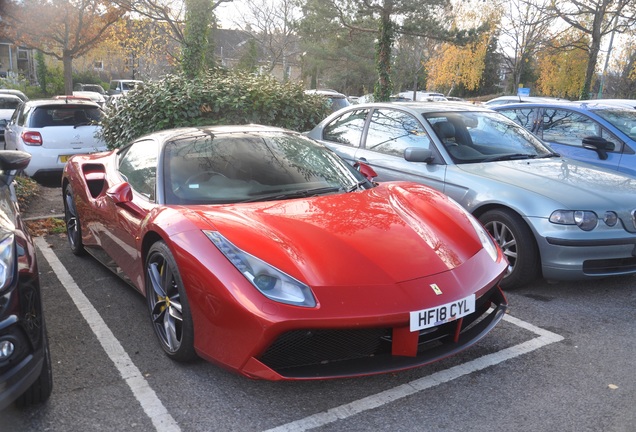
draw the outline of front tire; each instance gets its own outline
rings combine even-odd
[[[83,256],[85,252],[82,240],[82,232],[80,220],[75,204],[73,193],[71,186],[67,185],[64,191],[64,211],[67,236],[70,248],[73,253],[78,256]]]
[[[508,271],[500,283],[501,288],[506,289],[521,287],[535,280],[540,274],[540,259],[537,246],[531,230],[518,214],[508,209],[494,209],[486,212],[478,218],[495,240],[502,250],[509,263]]]
[[[163,350],[172,359],[178,361],[192,361],[196,356],[194,348],[194,330],[188,300],[176,262],[169,248],[163,241],[158,241],[150,248],[146,262],[146,281],[145,286],[147,303],[153,328]]]
[[[35,382],[20,396],[15,401],[16,407],[23,408],[34,405],[43,403],[48,400],[52,392],[53,383],[52,372],[52,365],[47,334],[45,329],[43,335],[44,360],[40,374]]]

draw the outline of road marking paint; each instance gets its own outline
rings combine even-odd
[[[180,427],[166,409],[160,400],[107,325],[64,267],[43,237],[35,237],[35,243],[72,299],[78,309],[96,336],[104,350],[116,367],[158,432],[180,432]]]
[[[362,412],[374,409],[425,390],[522,355],[529,353],[547,345],[564,340],[562,336],[538,327],[516,318],[506,315],[504,320],[536,334],[538,337],[511,347],[502,350],[450,368],[373,395],[289,423],[270,429],[264,432],[299,432],[308,430],[346,419]]]

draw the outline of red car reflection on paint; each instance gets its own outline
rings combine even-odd
[[[165,354],[182,362],[198,356],[252,378],[275,380],[334,378],[374,374],[417,367],[457,353],[483,338],[502,318],[508,305],[498,285],[507,267],[504,256],[479,223],[452,200],[424,186],[400,181],[376,185],[360,172],[370,173],[365,165],[356,170],[320,144],[297,133],[254,125],[187,128],[159,132],[139,139],[116,151],[71,157],[62,176],[66,226],[70,247],[75,254],[89,253],[117,273],[146,297],[152,325]]]

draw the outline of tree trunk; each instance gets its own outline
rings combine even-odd
[[[64,50],[63,55],[63,65],[64,81],[65,95],[72,95],[73,93],[72,63],[73,59],[71,54],[68,50]]]
[[[374,100],[380,102],[389,101],[392,90],[392,84],[390,75],[391,71],[391,51],[394,37],[393,24],[388,13],[384,13],[381,19],[379,38],[377,42],[376,49],[378,80],[374,93]]]

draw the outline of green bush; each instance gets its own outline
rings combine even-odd
[[[328,111],[323,99],[319,96],[305,94],[301,85],[294,83],[282,83],[269,76],[261,76],[235,71],[216,70],[194,80],[188,80],[182,75],[170,75],[161,80],[148,82],[141,88],[133,91],[110,106],[102,123],[102,135],[109,148],[118,148],[143,135],[161,130],[188,126],[211,125],[263,124],[299,131],[309,130],[326,116]]]

